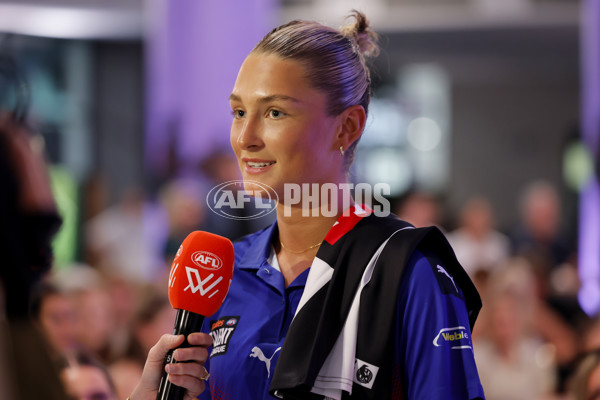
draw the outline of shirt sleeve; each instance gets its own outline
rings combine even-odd
[[[406,268],[398,300],[396,334],[395,363],[400,366],[401,373],[403,398],[409,400],[416,399],[423,400],[484,399],[484,395],[475,364],[468,315],[462,292],[455,284],[452,276],[436,256],[415,251]]]

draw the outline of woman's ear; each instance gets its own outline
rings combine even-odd
[[[336,151],[341,146],[344,150],[349,148],[353,143],[359,139],[363,132],[366,121],[366,113],[364,109],[361,105],[353,105],[344,110],[338,117],[339,119],[339,126],[336,138]]]

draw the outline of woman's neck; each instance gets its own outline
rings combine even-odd
[[[287,287],[293,280],[310,266],[323,240],[335,222],[344,211],[343,206],[353,203],[351,198],[343,198],[338,195],[338,203],[327,209],[337,211],[324,215],[320,207],[313,208],[291,207],[280,204],[277,208],[277,220],[279,236],[273,244],[275,248],[282,273]]]

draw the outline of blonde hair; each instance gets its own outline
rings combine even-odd
[[[354,18],[353,22],[342,27],[338,30],[316,22],[295,20],[274,29],[265,36],[254,48],[251,53],[276,55],[282,58],[298,61],[306,68],[308,79],[312,86],[324,92],[328,101],[328,114],[338,115],[350,106],[361,105],[367,114],[371,96],[371,82],[370,71],[366,63],[366,58],[378,56],[377,34],[370,29],[366,15],[353,9],[348,18]],[[347,166],[351,164],[357,140],[346,151]]]

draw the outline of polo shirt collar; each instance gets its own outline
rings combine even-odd
[[[265,264],[266,264],[271,253],[271,246],[273,235],[278,234],[277,221],[272,224],[263,230],[251,235],[250,246],[242,258],[239,262],[238,267],[245,270],[257,270]]]

